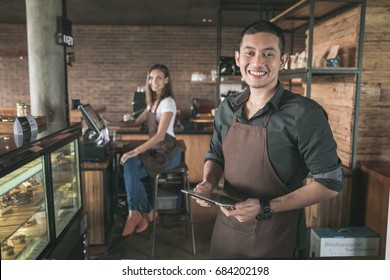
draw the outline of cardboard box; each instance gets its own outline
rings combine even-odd
[[[379,256],[380,237],[378,234],[366,227],[335,227],[331,228],[311,228],[310,251],[310,257],[334,257],[357,256]]]

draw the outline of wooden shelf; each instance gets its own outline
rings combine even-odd
[[[312,75],[354,75],[359,73],[359,72],[358,68],[350,67],[340,67],[338,68],[312,68],[311,71]],[[309,70],[308,68],[301,68],[297,69],[283,70],[279,73],[280,78],[284,79],[289,78],[295,78],[299,77],[304,78],[308,74]]]
[[[221,78],[220,83],[223,84],[233,84],[242,83],[244,82],[241,75],[221,75]],[[201,81],[191,81],[192,84],[210,84],[214,85],[218,82],[217,80],[213,81],[209,79]]]
[[[291,7],[282,13],[270,20],[275,23],[285,31],[293,31],[309,25],[311,6],[311,0],[302,0]],[[358,0],[342,1],[316,0],[314,9],[315,11],[315,20],[317,21],[327,17],[335,12],[339,12],[352,6],[363,3]]]

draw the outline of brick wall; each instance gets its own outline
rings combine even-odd
[[[192,97],[215,101],[215,83],[191,83],[191,73],[198,72],[210,75],[211,70],[216,68],[216,60],[217,36],[215,27],[128,26],[103,26],[83,25],[73,27],[73,33],[75,40],[75,47],[68,50],[75,52],[75,61],[72,67],[68,66],[68,87],[69,99],[80,99],[82,103],[89,103],[95,106],[106,106],[107,116],[116,119],[121,119],[124,113],[131,112],[131,103],[132,95],[137,87],[145,85],[147,70],[155,63],[163,63],[167,65],[171,72],[177,105],[184,115],[188,115]],[[14,107],[17,102],[30,103],[27,60],[19,60],[19,54],[27,54],[27,43],[26,26],[20,25],[0,24],[0,107]],[[241,28],[222,27],[222,56],[232,56],[238,44],[239,35]]]
[[[210,71],[216,68],[216,27],[210,27],[124,26],[83,26],[73,26],[73,33],[75,40],[75,47],[68,50],[75,52],[75,61],[72,67],[68,67],[68,87],[69,99],[80,99],[82,103],[89,103],[95,106],[106,106],[108,116],[115,119],[121,119],[123,114],[131,111],[131,103],[132,95],[136,88],[145,85],[147,70],[155,63],[162,63],[168,65],[172,76],[174,92],[178,107],[184,114],[189,112],[191,98],[195,97],[207,99],[213,102],[215,97],[215,85],[211,83],[191,83],[191,73],[198,72],[210,75]],[[18,100],[29,104],[28,66],[26,60],[20,62],[17,52],[26,53],[27,45],[26,26],[0,24],[0,93],[1,107],[13,107]],[[233,55],[238,39],[240,28],[223,28],[222,43],[223,47],[222,55]]]
[[[27,53],[27,44],[26,25],[14,25],[0,24],[0,107],[15,107],[17,102],[30,103],[28,72],[28,64],[26,55]]]

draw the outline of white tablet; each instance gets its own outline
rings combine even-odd
[[[192,190],[180,190],[183,192],[188,194],[192,196],[206,201],[213,204],[223,207],[227,207],[232,208],[239,201],[237,200],[222,194],[212,193],[209,192],[205,193],[196,193]]]

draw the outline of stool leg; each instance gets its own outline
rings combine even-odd
[[[191,207],[191,203],[190,198],[188,194],[187,195],[186,193],[185,198],[186,203],[185,208],[186,215],[188,222],[189,220],[191,238],[192,242],[192,250],[194,255],[196,254],[195,239],[193,221]],[[183,177],[184,183],[184,185],[187,191],[190,189],[190,186],[187,174],[185,172],[184,174],[184,179]]]
[[[152,250],[151,254],[152,258],[154,258],[155,252],[155,244],[156,226],[156,220],[157,202],[157,196],[158,186],[158,182],[160,175],[159,173],[154,180],[153,185],[153,212],[152,231]]]
[[[152,248],[151,255],[153,259],[155,255],[155,249],[156,227],[156,220],[158,192],[158,184],[159,178],[161,174],[158,174],[154,180],[152,184],[153,192],[153,219],[152,224],[150,228],[152,237]],[[185,196],[185,201],[184,210],[187,235],[189,230],[190,231],[192,242],[192,251],[194,255],[196,254],[195,239],[193,222],[192,215],[190,199],[188,193]],[[186,190],[190,190],[190,186],[186,170],[185,171],[181,171],[182,175],[182,180],[183,186]]]
[[[115,178],[113,197],[113,202],[115,206],[115,210],[114,210],[116,218],[117,217],[119,217],[119,212],[120,214],[118,202],[119,192],[119,180],[123,180],[123,176],[121,173],[119,164],[120,158],[119,154],[116,154],[113,165],[114,167],[114,180]]]

